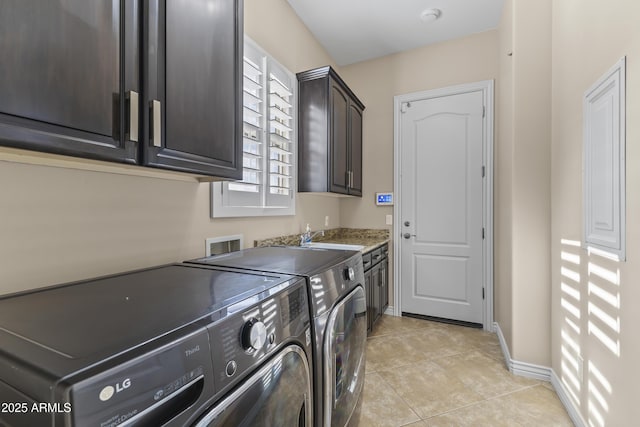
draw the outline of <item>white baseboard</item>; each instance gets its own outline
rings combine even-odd
[[[571,399],[566,389],[552,368],[542,366],[518,361],[512,359],[503,334],[498,323],[494,322],[494,328],[498,336],[501,348],[509,371],[516,375],[551,382],[559,398],[566,410],[569,416],[576,427],[588,427]]]
[[[516,375],[549,382],[551,381],[551,368],[539,365],[519,361],[512,359],[504,336],[498,323],[494,321],[494,329],[497,333],[506,364],[510,372]]]
[[[494,322],[494,330],[498,337],[499,341],[507,366],[511,372],[511,358],[510,353],[503,334],[499,325],[497,322]]]
[[[385,310],[383,314],[393,316],[395,316],[394,309],[394,307],[389,305],[386,310]]]
[[[578,409],[577,409],[566,388],[562,382],[553,369],[551,371],[551,383],[555,390],[558,396],[566,410],[569,416],[576,427],[587,427],[587,424],[582,417]]]
[[[539,365],[532,364],[518,361],[511,359],[511,366],[510,371],[516,375],[525,377],[544,381],[549,382],[551,381],[551,368]]]

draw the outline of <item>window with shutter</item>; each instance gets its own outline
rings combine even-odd
[[[295,76],[271,57],[254,42],[245,36],[243,76],[243,181],[211,183],[212,217],[228,217],[278,215],[295,215],[296,131],[296,96],[297,82]]]

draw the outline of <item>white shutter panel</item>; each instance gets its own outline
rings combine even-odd
[[[245,43],[244,52],[243,78],[243,181],[227,183],[227,195],[224,197],[226,204],[233,206],[262,206],[262,187],[264,183],[264,168],[265,136],[264,129],[266,121],[264,116],[265,106],[263,101],[265,94],[265,60],[264,55],[252,46]]]
[[[294,114],[294,85],[297,83],[295,77],[273,61],[268,65],[268,89],[269,141],[267,163],[268,179],[266,197],[267,205],[271,207],[282,207],[289,206],[292,202],[292,198],[295,187],[294,171],[295,165],[295,140],[296,136]]]

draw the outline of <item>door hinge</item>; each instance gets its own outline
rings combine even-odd
[[[406,102],[401,104],[401,113],[406,113],[408,109],[409,108],[411,107],[411,103],[410,102]]]
[[[485,229],[483,226],[482,231],[482,238],[484,241],[485,237]]]
[[[485,297],[485,289],[483,286],[482,291],[482,298],[484,301]]]
[[[484,179],[485,175],[485,166],[482,166],[482,176]]]
[[[486,114],[486,108],[484,105],[483,108],[482,117],[484,118]]]

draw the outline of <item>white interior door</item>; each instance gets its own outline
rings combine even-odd
[[[483,125],[483,95],[480,90],[446,96],[441,96],[402,104],[400,123],[401,128],[400,147],[401,164],[400,179],[401,260],[402,294],[401,304],[403,312],[483,324]]]

